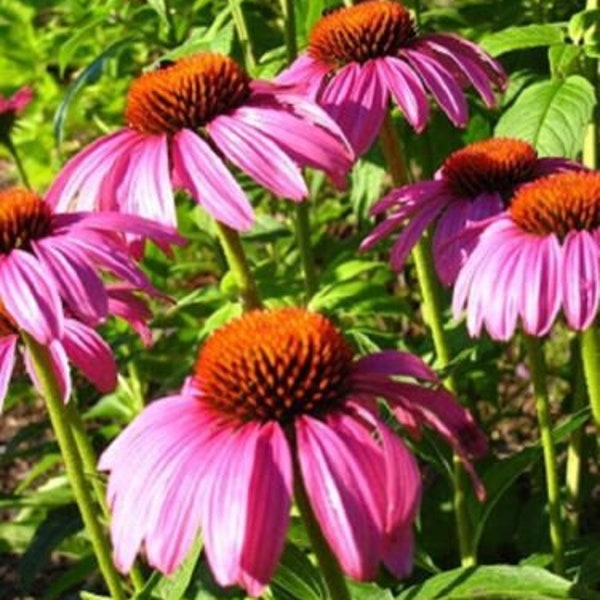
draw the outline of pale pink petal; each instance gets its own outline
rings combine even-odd
[[[561,253],[558,239],[553,235],[542,237],[531,235],[521,246],[522,259],[525,264],[525,270],[522,282],[522,296],[520,304],[520,311],[524,330],[530,334],[540,336],[545,335],[550,329],[560,309],[562,297],[562,285],[560,273],[561,262]]]
[[[63,310],[54,279],[45,266],[36,259],[32,254],[15,248],[11,253],[0,260],[0,296],[8,313],[13,317],[17,324],[33,336],[39,343],[46,344],[56,338],[60,338],[63,330]]]
[[[468,112],[466,100],[460,87],[439,63],[421,52],[405,48],[401,53],[408,61],[421,78],[437,102],[453,124],[463,128],[467,122]]]
[[[429,105],[426,92],[421,81],[410,67],[402,61],[393,57],[386,57],[375,62],[382,81],[386,83],[395,101],[400,107],[408,122],[417,132],[421,132],[426,125],[429,113]]]
[[[387,110],[389,94],[381,81],[374,61],[370,61],[362,65],[351,63],[339,70],[328,83],[319,102],[339,125],[355,151],[356,156],[360,156],[368,150],[379,133]]]
[[[563,243],[561,271],[562,279],[562,304],[566,319],[569,325],[576,330],[583,330],[591,326],[598,312],[600,304],[600,245],[588,231],[583,230],[570,232]]]
[[[359,444],[351,444],[340,436],[331,426],[306,415],[296,420],[296,432],[301,472],[311,506],[320,525],[322,532],[337,558],[344,572],[358,580],[372,579],[376,575],[381,549],[381,531],[380,514],[374,514],[376,503],[374,496],[380,491],[373,489],[367,475]]]
[[[103,393],[108,393],[115,389],[117,382],[117,366],[110,347],[93,329],[76,320],[66,318],[64,335],[62,341],[68,357],[98,389]]]
[[[299,168],[289,156],[268,136],[263,134],[259,128],[249,123],[249,119],[239,118],[235,112],[233,115],[221,115],[212,120],[207,126],[207,130],[217,146],[230,161],[249,175],[256,181],[277,195],[299,201],[307,197],[308,191]]]
[[[10,334],[0,339],[0,413],[2,410],[15,363],[15,351],[19,337],[15,334]]]
[[[144,217],[175,229],[177,224],[174,199],[169,167],[168,140],[166,135],[148,135],[143,138],[143,142],[130,151],[132,154],[118,193],[120,211]]]
[[[119,285],[109,285],[107,288],[109,313],[125,320],[136,332],[140,337],[144,345],[148,348],[152,343],[152,333],[147,323],[153,316],[152,312],[145,301],[139,298],[135,294],[136,289],[131,289],[127,286]]]
[[[209,214],[219,221],[239,231],[246,231],[251,227],[254,220],[254,213],[243,191],[227,168],[206,142],[190,130],[183,129],[172,139],[172,149],[173,169],[178,179],[191,194],[196,201],[204,207]]]
[[[94,210],[101,200],[99,191],[103,184],[104,179],[110,175],[116,161],[127,154],[144,136],[139,133],[127,129],[123,129],[97,140],[88,146],[68,161],[54,181],[45,196],[45,200],[58,212],[68,212],[76,207],[80,210]],[[114,189],[112,195],[117,195]]]

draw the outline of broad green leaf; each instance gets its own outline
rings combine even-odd
[[[575,43],[583,43],[584,45],[600,43],[600,8],[589,10],[585,10],[577,13],[571,17],[568,26],[568,34]]]
[[[270,585],[273,598],[277,600],[326,600],[327,594],[318,571],[307,558],[306,554],[296,547],[290,544],[285,549],[279,566]]]
[[[481,47],[493,56],[497,56],[511,51],[543,46],[548,46],[561,43],[564,39],[564,31],[560,26],[553,24],[547,24],[545,25],[530,25],[519,27],[512,27],[483,37],[480,42]]]
[[[398,596],[398,600],[555,600],[585,597],[572,594],[573,586],[570,582],[547,571],[539,568],[502,565],[477,567],[466,569],[458,569],[440,574],[431,578],[424,583],[405,590]]]
[[[383,589],[372,583],[365,583],[352,581],[348,580],[348,585],[352,600],[393,600],[393,596],[389,590]]]
[[[202,540],[198,539],[186,559],[176,572],[170,576],[161,578],[153,591],[153,596],[164,600],[180,600],[183,596],[190,583],[203,546]]]
[[[386,171],[382,166],[367,160],[361,160],[352,170],[350,176],[351,181],[350,194],[350,201],[356,214],[360,224],[367,218],[369,209],[374,203],[378,199],[382,196],[383,183],[386,175]]]
[[[54,116],[54,134],[57,145],[60,146],[63,140],[64,129],[64,125],[70,105],[79,92],[85,87],[97,81],[100,77],[106,61],[118,53],[123,48],[131,43],[134,38],[129,37],[117,41],[111,44],[86,67],[75,80],[69,88],[65,95]]]
[[[592,85],[581,76],[574,75],[564,79],[558,79],[537,83],[527,88],[503,115],[496,126],[495,135],[499,137],[516,137],[528,141],[534,145],[541,156],[564,156],[575,159],[582,149],[585,128],[591,119],[596,99]]]
[[[80,594],[80,596],[81,600],[111,600],[111,597],[109,596],[100,595],[84,591],[83,590]]]
[[[548,53],[552,77],[556,78],[560,77],[564,78],[574,74],[578,74],[582,72],[582,57],[583,53],[581,47],[570,44],[559,44],[550,47]]]
[[[377,268],[381,268],[382,266],[381,262],[355,259],[346,261],[339,264],[333,265],[324,272],[322,279],[323,282],[328,283],[338,282],[352,280],[362,274]]]

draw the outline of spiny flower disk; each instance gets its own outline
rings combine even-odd
[[[447,158],[442,167],[442,172],[454,191],[460,195],[475,196],[486,191],[510,194],[514,187],[530,178],[535,166],[537,158],[536,150],[527,142],[520,140],[504,138],[494,138],[473,143],[466,147],[453,153]]]
[[[334,408],[345,396],[349,387],[349,378],[353,368],[353,351],[343,336],[327,318],[298,308],[286,308],[274,311],[253,311],[233,321],[213,334],[200,350],[195,369],[195,376],[204,400],[226,416],[246,422],[276,420],[283,423],[291,422],[295,416],[308,413],[318,415]]]
[[[184,128],[195,130],[201,127],[218,115],[240,106],[250,96],[250,78],[233,60],[225,56],[216,54],[198,54],[183,59],[151,72],[145,73],[134,81],[129,90],[125,115],[127,126],[145,134],[174,134]]]
[[[14,249],[29,250],[31,241],[43,237],[50,231],[52,213],[50,207],[38,196],[32,192],[20,188],[0,191],[0,253],[5,254]]]
[[[562,240],[569,232],[585,230],[590,231],[600,228],[600,172],[582,172],[584,171],[558,174],[546,177],[522,187],[515,196],[510,207],[510,213],[514,221],[524,230],[537,235],[544,236],[554,233]]]
[[[363,63],[371,59],[387,56],[394,56],[403,45],[415,35],[413,24],[410,14],[400,3],[384,0],[370,0],[353,6],[335,10],[319,20],[310,34],[308,53],[314,58],[336,67],[354,62]]]

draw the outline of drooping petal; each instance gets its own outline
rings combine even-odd
[[[18,335],[14,334],[10,334],[0,339],[0,413],[2,410],[15,363],[15,352],[18,340]]]
[[[312,99],[316,99],[323,82],[324,78],[331,70],[329,66],[320,61],[316,60],[306,53],[299,56],[290,66],[277,75],[274,81],[278,84],[294,86],[296,90]]]
[[[59,395],[65,404],[70,398],[72,389],[70,371],[67,354],[60,340],[54,340],[46,345],[50,360],[50,364],[57,386]],[[38,375],[31,356],[26,348],[24,355],[25,366],[29,376],[34,385],[35,389],[42,395],[46,392]]]
[[[261,428],[257,445],[253,475],[250,485],[248,496],[249,512],[241,561],[239,583],[253,596],[258,597],[272,577],[282,552],[288,527],[292,492],[292,462],[288,443],[280,426],[274,423],[268,423]]]
[[[439,63],[421,52],[406,48],[401,51],[401,55],[406,58],[413,68],[419,75],[432,94],[436,101],[453,124],[459,127],[463,127],[467,124],[468,112],[466,100],[460,87]]]
[[[360,156],[368,150],[379,133],[387,108],[389,94],[382,84],[374,61],[370,61],[362,65],[351,63],[339,70],[328,83],[319,102],[339,125],[355,151],[356,156]]]
[[[66,318],[63,344],[68,357],[102,393],[107,393],[115,389],[117,382],[117,366],[110,347],[93,329],[78,321]]]
[[[308,166],[325,171],[339,188],[345,183],[344,178],[352,163],[353,155],[337,125],[324,111],[317,115],[319,123],[310,123],[304,109],[307,101],[294,99],[294,104],[288,107],[266,104],[240,107],[231,115],[238,121],[242,121],[265,135],[300,166]],[[302,116],[295,114],[295,109],[302,103]],[[322,110],[315,106],[312,110],[310,116],[317,110]]]
[[[433,371],[421,358],[408,352],[392,350],[384,350],[360,358],[357,362],[355,368],[356,375],[371,374],[393,376],[405,376],[428,381],[437,381],[438,379],[436,375]]]
[[[329,425],[307,416],[296,419],[296,429],[300,467],[309,500],[322,531],[345,573],[358,580],[372,579],[375,575],[381,550],[381,516],[377,509],[376,497],[380,490],[373,489],[359,444],[351,444],[343,438]]]
[[[18,249],[14,249],[0,261],[0,296],[8,313],[13,317],[17,324],[28,332],[40,343],[46,344],[62,335],[63,327],[63,311],[52,273],[30,253]]]
[[[80,210],[94,210],[102,199],[99,192],[103,185],[105,178],[109,177],[116,161],[127,155],[131,148],[138,144],[143,135],[128,129],[123,129],[97,140],[85,148],[68,161],[54,181],[45,196],[45,200],[58,212],[68,212],[76,206]],[[111,196],[116,196],[117,190],[113,189]]]
[[[421,132],[425,127],[429,114],[429,105],[426,92],[421,81],[412,69],[404,62],[393,57],[387,57],[375,62],[382,81],[386,82],[387,86],[396,102],[400,107],[408,122],[417,132]]]
[[[108,315],[108,302],[104,285],[86,254],[80,249],[71,245],[66,252],[64,245],[55,246],[51,237],[32,243],[35,253],[51,272],[61,295],[64,299],[73,313],[93,323],[103,320]]]
[[[583,230],[569,233],[563,243],[563,255],[561,267],[562,285],[562,304],[566,319],[569,325],[576,330],[583,330],[590,327],[599,311],[600,303],[600,245],[589,232]]]
[[[172,139],[172,147],[173,169],[178,179],[191,194],[197,202],[203,206],[209,214],[219,221],[239,231],[246,231],[251,227],[254,220],[254,213],[242,189],[218,156],[213,151],[205,141],[191,131],[183,129]]]
[[[148,347],[152,344],[152,332],[146,323],[153,317],[152,312],[146,303],[135,295],[135,290],[126,285],[113,285],[107,286],[109,313],[125,320],[136,332],[140,337],[145,346]]]
[[[238,118],[238,111],[232,115],[221,115],[212,120],[206,128],[217,146],[232,163],[251,176],[255,180],[275,194],[298,201],[303,199],[309,194],[299,168],[289,156],[270,137],[263,134],[260,128],[249,123],[247,118]]]

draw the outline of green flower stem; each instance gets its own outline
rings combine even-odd
[[[450,362],[451,355],[447,338],[443,325],[443,309],[439,286],[427,239],[421,239],[414,248],[413,253],[417,276],[423,300],[422,310],[426,321],[431,331],[439,365],[443,368]],[[453,479],[454,495],[453,502],[462,567],[474,566],[477,561],[467,503],[467,489],[468,483],[464,467],[459,457],[454,454],[453,461]],[[394,129],[393,120],[388,112],[380,134],[380,140],[383,153],[389,168],[394,186],[399,187],[410,182],[410,177],[399,141]],[[444,382],[447,388],[454,393],[458,392],[456,382],[452,374],[448,374]]]
[[[579,334],[580,340],[582,361],[592,413],[596,424],[600,427],[600,332],[593,323],[589,328]]]
[[[234,24],[243,54],[246,68],[251,72],[253,72],[256,66],[256,62],[252,45],[251,39],[249,35],[247,26],[241,5],[242,0],[229,0],[229,5],[232,15]]]
[[[581,502],[581,483],[583,440],[583,427],[580,427],[570,435],[567,453],[565,482],[567,499],[566,516],[566,539],[571,540],[577,538],[579,531],[579,525]],[[577,353],[580,349],[580,340],[575,340],[576,343],[571,345],[571,349],[573,368],[573,382],[572,389],[573,397],[572,412],[577,412],[584,407],[586,399],[586,392],[581,361]]]
[[[546,382],[547,378],[545,361],[541,342],[538,338],[524,334],[524,339],[533,381],[537,413],[544,458],[550,527],[550,536],[552,545],[554,569],[557,574],[564,575],[565,571],[564,556],[564,543],[563,526],[561,517],[560,494],[556,456],[552,433],[550,406]]]
[[[318,289],[318,282],[311,242],[311,233],[309,209],[309,204],[307,200],[296,205],[295,232],[303,270],[306,295],[308,301],[315,294]]]
[[[294,484],[295,500],[311,543],[311,547],[317,559],[322,574],[328,588],[330,600],[351,600],[351,596],[339,564],[323,535],[310,504],[304,484],[299,464],[296,457],[294,457]]]
[[[51,421],[63,458],[70,483],[101,572],[111,596],[114,600],[125,600],[125,595],[121,586],[122,582],[112,562],[110,546],[99,521],[96,509],[88,487],[81,458],[77,449],[75,440],[68,423],[66,411],[59,392],[58,384],[52,371],[49,351],[27,334],[22,334],[29,350],[33,366],[41,385]]]
[[[311,241],[310,210],[308,201],[296,204],[295,232],[303,270],[307,301],[315,294],[318,288],[318,281]],[[294,5],[293,0],[280,0],[282,13],[284,19],[286,52],[288,63],[294,61],[297,56],[297,46]]]
[[[85,429],[82,418],[73,401],[71,401],[65,408],[65,418],[72,432],[82,463],[85,475],[91,484],[104,518],[108,521],[110,517],[110,513],[105,494],[105,487],[102,483],[97,468],[97,458]],[[142,590],[145,584],[144,578],[141,572],[137,566],[133,565],[129,575],[135,589],[137,593]]]
[[[230,269],[237,285],[242,305],[244,311],[263,308],[255,280],[253,276],[238,233],[233,229],[222,223],[215,221],[219,238]]]
[[[3,143],[8,150],[13,159],[23,185],[29,189],[32,189],[30,182],[23,164],[21,160],[18,152],[9,134],[2,138],[1,143]]]

